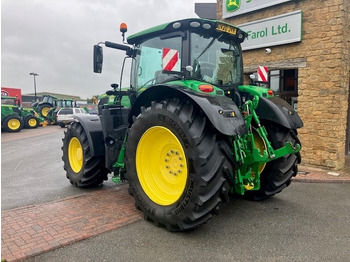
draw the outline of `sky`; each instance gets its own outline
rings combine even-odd
[[[104,47],[104,61],[102,74],[93,73],[92,59],[93,45],[101,42],[108,41],[122,43],[122,38],[119,29],[120,23],[125,22],[128,26],[127,36],[148,28],[175,20],[193,17],[198,17],[194,11],[195,3],[217,2],[214,0],[96,0],[1,0],[1,87],[22,88],[22,94],[34,93],[34,80],[30,73],[34,72],[38,74],[36,78],[36,92],[48,92],[78,96],[84,99],[103,93],[110,88],[111,83],[120,83],[120,73],[125,52]]]

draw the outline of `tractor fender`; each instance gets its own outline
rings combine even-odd
[[[303,123],[296,111],[287,102],[282,99],[278,97],[266,98],[260,97],[258,106],[256,112],[259,118],[265,120],[271,121],[281,125],[289,129],[297,129],[303,127]]]
[[[201,108],[215,128],[221,133],[228,136],[241,135],[247,132],[244,119],[237,105],[229,98],[225,96],[215,96],[195,93],[187,90],[182,87],[175,87],[163,85],[155,86],[149,88],[140,94],[137,99],[129,116],[129,122],[132,123],[132,117],[139,115],[141,106],[150,106],[152,101],[161,101],[168,98],[178,98],[181,100],[188,100],[194,103]]]
[[[102,129],[102,125],[99,116],[86,114],[87,115],[84,115],[74,116],[76,122],[78,122],[82,125],[87,136],[92,156],[98,156],[105,155],[104,138]]]

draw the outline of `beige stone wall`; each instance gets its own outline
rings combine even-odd
[[[275,65],[298,69],[299,76],[298,81],[298,112],[304,123],[304,127],[298,131],[302,144],[302,164],[323,167],[333,169],[339,169],[343,167],[345,162],[345,147],[349,90],[350,68],[350,32],[349,28],[350,20],[350,0],[335,0],[331,1],[317,0],[297,0],[271,7],[225,20],[236,25],[299,10],[303,11],[303,19],[302,42],[272,47],[272,53],[268,55],[263,48],[244,52],[245,71],[260,65],[266,65],[271,67]],[[222,0],[218,0],[217,11],[219,20],[222,16]]]

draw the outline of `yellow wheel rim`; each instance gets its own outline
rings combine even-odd
[[[259,136],[258,132],[254,129],[253,128],[254,141],[255,147],[259,149],[260,151],[260,153],[263,157],[264,152],[267,148],[265,143],[263,139]],[[259,173],[261,174],[263,171],[266,165],[266,163],[259,165]]]
[[[15,130],[19,129],[21,124],[19,120],[15,118],[11,118],[8,122],[8,124],[7,124],[9,129],[14,130]]]
[[[50,110],[50,107],[43,107],[41,111],[42,116],[47,117],[48,114]]]
[[[28,125],[31,127],[35,127],[37,124],[37,120],[34,118],[30,118],[28,122]]]
[[[75,173],[79,173],[81,171],[83,164],[83,151],[82,146],[79,140],[75,137],[74,137],[70,140],[68,148],[68,156],[70,165],[72,169]]]
[[[141,138],[138,144],[136,154],[136,166],[138,178],[145,193],[154,203],[165,206],[173,204],[182,196],[185,189],[188,174],[186,157],[182,145],[175,135],[167,128],[160,126],[155,126],[148,129]]]

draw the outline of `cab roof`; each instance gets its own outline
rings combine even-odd
[[[133,45],[137,45],[147,40],[161,35],[168,34],[174,32],[180,32],[189,30],[194,31],[205,33],[211,36],[216,37],[223,34],[227,37],[233,38],[238,42],[243,42],[247,34],[243,31],[237,27],[231,24],[222,21],[199,18],[190,18],[188,19],[178,20],[153,27],[132,35],[127,38],[127,42]]]

